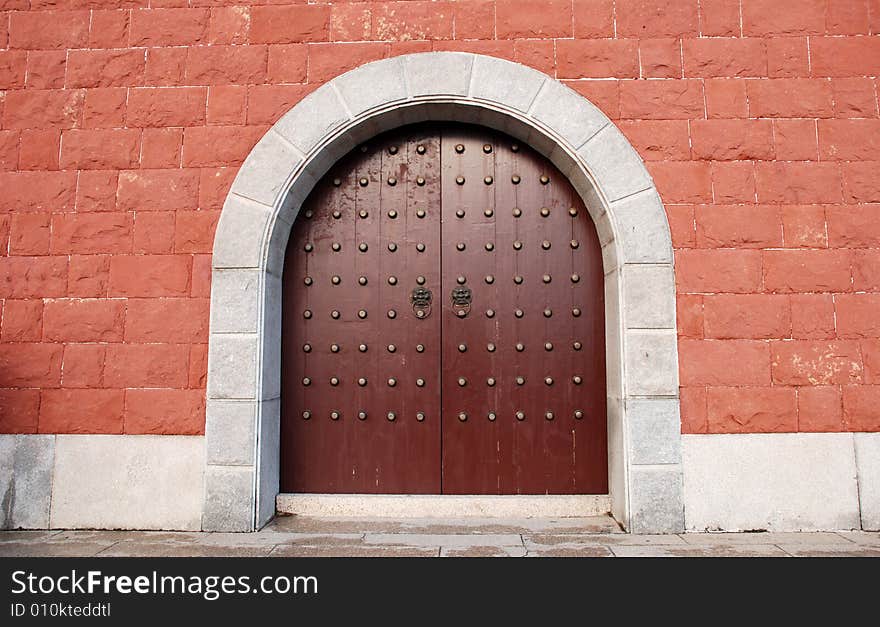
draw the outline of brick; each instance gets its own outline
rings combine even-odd
[[[756,167],[756,178],[758,201],[770,203],[831,203],[840,202],[842,198],[840,167],[833,163],[799,162],[757,162]]]
[[[249,7],[234,6],[232,7],[217,7],[211,8],[207,41],[211,44],[247,44],[251,19]]]
[[[714,120],[694,120],[690,122],[691,140],[695,158],[717,160],[774,159],[772,124],[770,120]]]
[[[5,171],[13,171],[18,169],[19,142],[21,133],[18,131],[6,131],[0,130],[0,170]]]
[[[825,212],[823,207],[819,205],[793,205],[781,207],[783,227],[783,238],[784,246],[788,248],[802,247],[809,248],[828,248],[828,240],[826,231]]]
[[[700,35],[714,37],[737,36],[741,34],[740,23],[740,0],[699,0]]]
[[[110,169],[127,168],[137,165],[139,158],[141,132],[135,129],[112,129],[78,130],[74,129],[65,132],[62,139],[61,168],[98,169]]]
[[[52,217],[52,254],[126,253],[131,251],[132,218],[129,214],[118,212],[97,212],[95,213],[80,213],[58,214]]]
[[[181,47],[179,48],[152,48],[147,50],[146,64],[144,81],[146,85],[157,86],[171,86],[183,84],[185,80],[188,48]],[[205,60],[205,68],[209,68],[209,62]]]
[[[128,300],[128,306],[125,323],[125,341],[131,343],[206,343],[208,338],[209,304],[208,299],[175,298],[133,298]]]
[[[678,39],[644,39],[639,41],[639,54],[640,78],[682,78],[681,47]]]
[[[719,161],[711,163],[713,193],[714,201],[719,204],[738,203],[750,203],[756,200],[756,188],[754,170],[754,161]]]
[[[844,386],[843,391],[843,403],[844,421],[849,431],[864,432],[877,432],[880,428],[880,385],[872,386]]]
[[[770,348],[767,342],[755,340],[714,340],[680,339],[679,344],[679,367],[682,386],[708,385],[713,386],[770,385]]]
[[[813,76],[843,77],[866,76],[874,76],[877,72],[877,60],[880,56],[880,38],[873,36],[868,37],[818,37],[810,39],[811,67]]]
[[[323,44],[308,45],[308,82],[313,83],[322,83],[338,75],[368,62],[388,57],[388,46],[383,43],[371,43]]]
[[[212,273],[211,262],[211,255],[193,255],[193,260],[191,288],[190,295],[193,297],[209,297],[210,293]]]
[[[706,387],[681,387],[680,392],[681,432],[688,434],[699,434],[708,432],[707,399],[707,391]]]
[[[150,127],[195,126],[204,124],[207,99],[207,88],[201,87],[188,88],[173,87],[171,88],[139,88],[129,90],[126,118],[126,125],[130,127]]]
[[[62,346],[55,344],[33,343],[14,343],[12,344],[0,344],[0,387],[12,388],[19,387],[58,387],[60,380],[62,353]]]
[[[880,203],[880,179],[877,174],[880,162],[861,162],[843,163],[841,167],[843,172],[844,196],[848,202]]]
[[[565,81],[565,84],[576,91],[589,100],[611,119],[616,120],[620,118],[620,98],[619,81],[615,80],[579,80],[577,81]]]
[[[878,111],[873,82],[870,78],[836,78],[831,81],[834,104],[834,117],[841,118],[856,118],[877,117]]]
[[[266,80],[268,51],[266,46],[209,46],[189,48],[186,59],[185,77],[190,84],[203,85],[228,84],[260,84]]]
[[[265,128],[257,127],[223,126],[187,128],[184,133],[183,162],[184,167],[194,167],[240,165],[264,132]]]
[[[8,255],[45,255],[49,254],[50,232],[50,215],[41,213],[12,214],[9,229]]]
[[[679,337],[696,338],[704,338],[704,330],[703,295],[680,294],[676,296],[677,318],[677,330]]]
[[[818,160],[818,147],[816,125],[816,121],[809,119],[802,120],[798,119],[773,119],[773,137],[775,148],[776,158],[782,161]]]
[[[807,432],[840,432],[846,430],[842,418],[842,401],[840,388],[836,386],[809,386],[798,388],[798,431]]]
[[[105,211],[114,211],[116,207],[116,196],[118,173],[114,171],[82,171],[79,176],[79,181],[76,190],[76,212]]]
[[[38,299],[32,300],[7,300],[4,305],[3,310],[2,331],[0,331],[0,338],[4,342],[38,342],[42,339],[43,319],[43,301]]]
[[[24,88],[25,84],[27,68],[27,53],[23,51],[18,51],[0,50],[0,89],[19,89]]]
[[[42,390],[41,395],[39,426],[39,433],[122,433],[124,398],[124,391],[118,390],[90,389],[86,390],[72,389]]]
[[[762,77],[767,75],[767,57],[764,40],[755,38],[703,38],[699,39],[685,39],[682,43],[685,75],[689,77]]]
[[[833,119],[833,120],[818,120],[818,138],[821,160],[844,160],[848,161],[867,160],[880,161],[880,119]]]
[[[851,291],[850,268],[850,253],[844,250],[768,250],[763,252],[764,258],[764,285],[767,290],[777,292],[804,292]]]
[[[875,338],[880,337],[880,294],[863,294],[838,294],[834,296],[838,337],[843,338]]]
[[[870,29],[868,3],[861,0],[856,1],[848,0],[828,0],[826,19],[826,32],[830,34],[846,35],[863,34],[868,34]]]
[[[199,172],[195,170],[160,170],[138,170],[124,171],[120,173],[117,197],[120,210],[160,211],[194,210],[198,205],[198,192]]]
[[[618,126],[627,137],[645,161],[690,160],[690,146],[688,122],[684,120],[665,121],[661,120],[643,120],[631,121],[627,120],[621,122]]]
[[[36,433],[38,419],[40,395],[39,390],[0,389],[0,433]]]
[[[708,430],[712,433],[753,433],[796,432],[798,427],[797,404],[796,389],[781,387],[709,387],[707,398]]]
[[[614,13],[613,0],[581,0],[573,3],[573,36],[578,39],[589,38],[609,38],[614,36]]]
[[[292,44],[288,45],[273,45],[268,47],[268,59],[267,82],[272,83],[305,83],[307,78],[309,47],[303,44]]]
[[[0,298],[47,298],[64,296],[66,292],[67,274],[67,257],[0,257]]]
[[[209,9],[199,8],[156,8],[154,9],[137,9],[132,11],[131,15],[130,44],[134,46],[178,46],[199,44],[205,42],[207,34],[210,13]]]
[[[557,76],[556,55],[556,45],[554,41],[532,40],[516,40],[514,43],[514,61],[534,68],[551,76]]]
[[[213,248],[214,235],[220,212],[208,211],[196,211],[194,212],[177,212],[176,219],[174,245],[174,251],[178,253],[211,253]]]
[[[214,86],[209,89],[207,107],[207,120],[209,124],[230,125],[242,125],[246,122],[247,106],[247,87],[243,86]]]
[[[87,45],[90,15],[90,11],[33,11],[29,12],[13,12],[9,14],[9,47],[38,50],[47,49],[81,48]]]
[[[830,82],[820,80],[800,78],[782,78],[778,79],[753,79],[747,81],[747,89],[750,117],[786,117],[790,118],[807,117],[831,117],[833,113],[833,96]]]
[[[713,198],[712,189],[712,176],[710,164],[706,162],[688,161],[677,162],[671,161],[653,161],[646,164],[663,201],[667,203],[692,203],[711,202]]]
[[[706,295],[704,299],[705,337],[720,339],[776,339],[789,337],[791,330],[791,308],[788,296],[755,294],[722,294],[718,295]]]
[[[66,295],[73,297],[95,297],[106,296],[109,279],[109,255],[89,255],[83,256],[71,255],[69,273],[67,279],[67,288]]]
[[[68,344],[64,346],[61,386],[67,388],[98,388],[102,386],[106,350],[106,346],[101,344]]]
[[[189,387],[191,388],[204,390],[206,386],[208,353],[207,344],[193,344],[190,350],[189,373]]]
[[[187,255],[146,255],[142,256],[113,256],[110,261],[109,284],[109,295],[114,296],[149,297],[174,296],[187,296],[189,289],[189,280],[191,268],[191,257]]]
[[[66,51],[32,51],[28,53],[27,72],[27,87],[38,89],[55,89],[64,87],[67,55]]]
[[[834,341],[812,340],[771,341],[772,379],[774,384],[791,385],[831,385],[857,383],[862,382],[863,368],[858,343],[854,341],[840,340]]]
[[[93,10],[91,19],[88,48],[122,48],[128,45],[128,37],[130,14],[128,10],[118,9],[114,10]]]
[[[637,78],[639,74],[639,53],[637,40],[613,39],[588,39],[586,40],[561,40],[557,42],[558,77],[563,78],[605,78],[609,77],[628,78]]]
[[[155,434],[198,435],[204,432],[205,414],[205,393],[201,390],[143,390],[132,389],[126,390],[125,403],[125,434]]]
[[[225,168],[205,168],[200,171],[199,186],[199,208],[203,210],[218,210],[222,209],[223,204],[234,179],[237,173],[238,169],[234,167],[227,167]]]
[[[255,43],[287,43],[325,41],[329,39],[330,9],[329,5],[295,5],[291,6],[256,6],[251,9],[250,42]],[[451,14],[449,18],[451,24]]]
[[[0,188],[3,192],[0,196],[0,212],[55,211],[67,211],[73,208],[76,189],[76,172],[0,172]]]
[[[880,250],[874,249],[869,250],[856,250],[852,252],[853,258],[852,268],[853,270],[853,289],[859,291],[863,290],[880,291],[880,272],[877,271],[880,266]]]
[[[676,280],[678,291],[683,292],[708,293],[726,292],[737,293],[751,293],[761,290],[761,250],[707,249],[683,249],[675,251],[676,263]]]
[[[701,80],[670,80],[636,81],[625,80],[620,82],[620,110],[622,118],[649,119],[687,119],[704,117],[704,101]]]
[[[144,75],[146,62],[145,51],[136,49],[132,50],[73,50],[68,53],[67,74],[67,86],[72,87],[120,87],[137,85],[142,83]]]
[[[171,211],[162,212],[156,211],[138,212],[135,217],[133,236],[133,253],[163,254],[172,252],[174,240],[174,220],[175,212]]]
[[[738,206],[724,206],[702,205],[695,208],[696,230],[696,245],[701,248],[762,248],[782,245],[782,228],[779,214],[773,207],[744,205]]]
[[[509,0],[501,3],[496,3],[496,30],[498,39],[530,38],[571,37],[573,33],[572,26],[572,3],[565,0],[549,0],[538,5],[528,0]]]
[[[452,39],[453,31],[453,11],[451,3],[422,1],[399,1],[372,5],[372,35],[375,40],[384,41],[433,40]],[[502,38],[501,31],[501,18],[497,17],[498,38]],[[496,2],[496,15],[503,7]],[[548,20],[542,9],[542,21]],[[513,0],[522,2],[525,0]]]
[[[183,129],[169,128],[148,128],[143,131],[141,155],[141,167],[147,169],[175,168],[179,167],[183,141]]]
[[[128,93],[127,88],[97,88],[86,90],[82,127],[87,129],[94,128],[118,128],[124,126]]]
[[[63,342],[113,342],[122,340],[125,315],[125,302],[121,300],[95,299],[63,299],[59,300],[49,300],[45,303],[43,330],[45,340]]]
[[[665,207],[670,228],[674,248],[687,248],[695,246],[695,224],[694,209],[692,205],[681,205],[667,204]]]
[[[767,76],[773,78],[800,77],[806,77],[810,76],[809,63],[809,49],[806,37],[782,37],[765,39],[767,51]]]
[[[880,384],[880,340],[874,339],[865,339],[860,342],[860,348],[863,358],[863,363],[865,370],[865,382],[872,385]]]
[[[742,21],[743,33],[747,35],[810,34],[822,34],[825,29],[825,0],[742,0]]]
[[[187,370],[180,365],[187,363],[189,350],[188,345],[170,344],[109,344],[107,348],[106,361],[104,373],[104,382],[106,386],[124,388],[128,387],[185,388],[187,381]]]
[[[251,125],[260,124],[273,124],[311,91],[313,86],[301,85],[263,85],[248,87],[247,110],[247,123]]]
[[[743,118],[748,117],[748,104],[746,90],[746,81],[735,79],[707,79],[704,83],[707,114],[707,118]]]
[[[329,28],[331,41],[361,41],[370,39],[372,23],[371,4],[364,2],[331,5],[331,10]],[[460,38],[488,38],[494,36],[494,3],[490,0],[467,0],[454,3],[456,32]]]
[[[78,125],[82,112],[84,96],[83,91],[65,90],[27,90],[7,92],[5,99],[5,105],[3,109],[3,129],[24,129],[33,128],[44,129],[49,127],[64,128],[72,128]]]
[[[615,0],[615,13],[618,36],[653,37],[675,37],[683,35],[696,35],[698,31],[698,19],[697,2],[690,0],[682,0],[675,2],[660,0]]]

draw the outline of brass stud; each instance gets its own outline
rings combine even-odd
[[[465,177],[458,175],[455,180],[458,185],[463,185],[465,182]]]
[[[572,346],[573,346],[573,349],[577,351],[581,350],[582,346],[582,343],[578,341],[575,341]]]
[[[368,180],[366,177],[361,177],[359,180],[360,187],[361,186],[363,187],[367,186],[369,181]]]
[[[341,278],[338,276],[334,275],[331,279],[331,283],[334,285],[339,285],[341,281]]]
[[[333,345],[332,343],[330,349],[332,353],[336,353],[340,352],[340,347],[339,345],[334,343]]]
[[[514,217],[517,218],[521,217],[522,213],[522,210],[518,208],[514,208],[512,212]]]
[[[304,215],[307,219],[311,219],[313,217],[314,213],[311,209],[307,210],[306,210]]]
[[[360,276],[358,280],[358,283],[362,286],[367,285],[368,281],[367,277],[365,276]]]
[[[396,277],[394,276],[389,276],[387,281],[389,285],[396,285],[398,281]]]
[[[396,315],[396,311],[393,309],[392,309],[387,312],[388,319],[395,319],[397,314]]]
[[[359,244],[359,247],[358,247],[361,252],[365,252],[368,250],[368,246],[367,243],[363,242]]]
[[[314,248],[313,244],[309,243],[306,243],[304,247],[304,251],[308,253],[308,252],[312,252],[314,249]]]
[[[466,352],[467,348],[465,344],[459,344],[458,347],[458,351],[464,353],[462,352]]]
[[[524,344],[522,343],[517,343],[515,346],[516,351],[519,352],[523,352],[525,348]]]
[[[425,383],[425,380],[422,378],[418,378],[416,381],[416,385],[419,387],[424,387]]]
[[[458,284],[465,284],[466,282],[466,277],[464,276],[458,276],[456,280]]]
[[[519,175],[513,175],[511,178],[512,183],[515,184],[515,185],[520,183],[521,181],[521,179]]]
[[[494,250],[494,244],[490,242],[485,244],[485,250],[490,252]]]
[[[573,283],[577,283],[580,281],[580,277],[579,274],[576,273],[571,275],[571,280]]]
[[[305,310],[303,313],[303,317],[306,319],[310,319],[312,316],[312,312],[309,310]]]
[[[484,216],[488,218],[488,217],[492,217],[494,215],[494,211],[491,209],[485,209],[484,212]]]
[[[425,244],[420,242],[416,246],[417,251],[421,253],[422,252],[424,252],[426,248]]]
[[[552,316],[552,310],[548,308],[546,309],[544,309],[543,312],[544,317],[548,318]]]
[[[360,344],[358,348],[359,348],[359,351],[363,353],[367,352],[368,348],[369,347],[365,344]]]
[[[389,177],[387,180],[388,185],[391,186],[395,186],[397,183],[397,179],[394,177]]]
[[[396,219],[398,215],[397,211],[392,209],[387,212],[388,217],[391,219]]]
[[[311,417],[311,412],[306,410],[302,412],[302,418],[305,420],[309,420]]]
[[[490,388],[491,387],[495,386],[496,382],[496,379],[492,377],[489,377],[487,380],[487,384]]]
[[[368,216],[369,215],[367,210],[363,209],[359,211],[359,217],[363,219],[366,219]]]
[[[418,412],[417,411],[416,416],[417,421],[421,422],[425,420],[425,414],[422,412]]]
[[[519,421],[523,421],[525,418],[525,413],[521,411],[517,411],[515,415],[516,419]]]
[[[304,278],[304,284],[307,286],[309,286],[313,284],[313,279],[310,277],[308,276]]]
[[[548,176],[542,174],[539,180],[540,180],[541,184],[545,185],[549,183],[550,180]]]
[[[393,155],[397,154],[399,148],[395,145],[390,145],[388,149],[389,154]]]
[[[367,311],[365,310],[359,310],[358,313],[358,317],[361,319],[365,319],[367,316]]]
[[[335,319],[339,319],[341,314],[340,313],[338,310],[335,310],[331,311],[331,318]]]
[[[485,278],[485,282],[488,284],[493,284],[494,282],[494,277],[491,275],[487,275]]]
[[[307,343],[303,345],[303,351],[306,353],[310,353],[312,349],[312,348],[310,344]]]
[[[426,214],[425,210],[421,209],[420,209],[416,211],[416,214],[417,218],[422,219],[426,216]]]
[[[387,383],[389,387],[395,387],[397,383],[396,379],[392,377],[388,379]]]
[[[465,211],[461,209],[458,209],[456,212],[456,216],[459,218],[464,218],[465,214]]]
[[[336,377],[332,377],[330,380],[330,384],[333,386],[338,386],[339,382],[339,379]]]
[[[418,186],[424,186],[426,182],[425,178],[420,176],[416,178],[416,182]]]
[[[493,177],[489,176],[485,176],[487,177],[484,177],[484,183],[487,185],[491,185],[493,182]]]
[[[484,144],[482,148],[484,153],[488,154],[492,152],[492,148],[491,144]]]
[[[513,246],[514,249],[517,250],[521,250],[523,246],[523,244],[521,241],[517,240],[518,241],[514,241]]]
[[[419,318],[424,318],[425,316],[425,311],[421,309],[418,309],[416,312],[416,316]]]
[[[582,383],[582,379],[580,376],[576,375],[573,378],[572,376],[572,381],[575,385],[579,385]]]
[[[517,143],[513,143],[511,146],[511,151],[514,152],[518,152],[520,147],[519,146]]]
[[[521,376],[517,376],[519,377],[516,377],[515,381],[518,386],[520,386],[524,385],[525,381],[525,378]]]
[[[495,314],[495,311],[492,309],[488,309],[487,308],[486,313],[487,318],[493,318]]]
[[[546,207],[542,207],[544,208],[541,208],[540,213],[542,217],[549,217],[550,213],[550,209]]]
[[[339,243],[334,242],[331,246],[332,250],[335,252],[339,252],[341,249],[341,244]]]
[[[426,152],[426,148],[423,144],[419,144],[416,148],[416,152],[419,154],[423,154]]]
[[[390,252],[396,252],[397,248],[397,244],[393,242],[390,242],[387,247]]]
[[[334,178],[333,181],[333,185],[338,187],[339,186],[341,185],[341,181],[342,182],[340,178]]]
[[[467,382],[465,378],[464,377],[460,377],[457,382],[459,386],[463,387],[466,386]]]
[[[305,386],[310,386],[311,382],[311,380],[309,377],[305,377],[304,379],[303,377],[302,384]]]
[[[459,251],[464,251],[466,247],[465,243],[461,242],[459,242],[458,244],[457,242],[456,249]]]
[[[569,215],[572,217],[576,217],[578,214],[578,210],[575,208],[569,208]]]
[[[489,412],[487,416],[488,420],[492,422],[494,422],[495,421],[497,417],[495,412]]]
[[[496,346],[494,343],[491,343],[487,344],[487,351],[490,352],[495,352],[496,350]]]
[[[358,385],[362,387],[366,385],[367,383],[367,379],[362,377],[358,379]]]
[[[418,344],[416,347],[417,352],[422,353],[424,352],[425,348],[426,347],[422,344]]]
[[[467,312],[463,309],[458,309],[456,312],[457,316],[462,317],[464,317],[465,316]]]
[[[546,385],[550,386],[553,384],[553,380],[552,377],[548,377],[550,376],[546,377],[545,377],[544,381]]]
[[[416,279],[417,284],[420,285],[424,285],[426,281],[425,277],[423,276],[418,276]]]
[[[551,282],[552,279],[550,274],[544,274],[542,277],[542,279],[543,283],[547,284]]]
[[[340,418],[340,413],[337,411],[332,411],[330,415],[331,419],[332,420],[336,421],[337,420]]]
[[[386,415],[387,420],[391,422],[395,421],[396,420],[396,416],[395,412],[391,411],[389,411]]]
[[[553,349],[553,344],[550,342],[546,342],[544,345],[545,350],[548,351],[552,351]]]
[[[576,307],[572,309],[572,315],[575,317],[579,317],[581,314],[582,313],[580,308],[578,308]]]
[[[454,148],[456,153],[460,154],[464,152],[465,148],[463,144],[456,144]]]
[[[340,219],[342,214],[341,213],[339,210],[334,210],[332,213],[332,217],[335,219]]]
[[[391,353],[395,353],[396,351],[396,345],[393,344],[389,344],[387,347],[388,352]]]
[[[458,414],[458,419],[463,422],[467,420],[467,414],[464,412],[462,412]]]
[[[547,411],[545,414],[545,419],[549,421],[553,420],[554,419],[554,415],[552,411]]]
[[[576,249],[579,247],[579,243],[578,240],[573,239],[570,241],[570,245],[572,249]]]
[[[524,279],[523,278],[521,275],[516,275],[513,280],[514,280],[514,283],[518,285],[522,284]]]
[[[583,418],[585,413],[581,410],[575,410],[574,414],[574,418],[579,420]]]
[[[549,250],[551,247],[551,242],[548,240],[544,240],[541,245],[543,250]]]
[[[516,318],[522,318],[524,314],[523,310],[519,309],[518,309],[514,312]]]
[[[359,411],[358,416],[359,419],[363,421],[364,419],[365,421],[367,417],[367,413],[364,411]]]

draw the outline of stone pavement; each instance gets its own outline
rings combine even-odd
[[[676,535],[636,535],[623,533],[609,517],[512,520],[468,518],[390,520],[386,519],[312,518],[290,516],[277,518],[260,532],[250,534],[143,531],[0,531],[0,557],[25,556],[266,556],[289,557],[334,556],[510,556],[573,556],[596,557],[662,556],[880,556],[880,533],[855,531],[800,533],[692,533]]]

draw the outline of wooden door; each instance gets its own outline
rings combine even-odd
[[[600,247],[593,224],[569,182],[543,157],[507,136],[476,127],[447,125],[410,127],[375,138],[336,165],[311,194],[294,226],[285,261],[282,384],[282,491],[338,493],[565,494],[607,493],[603,277]]]

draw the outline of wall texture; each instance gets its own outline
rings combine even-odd
[[[620,126],[646,161],[666,206],[674,240],[679,313],[682,430],[686,433],[880,431],[880,120],[878,113],[880,0],[491,0],[242,4],[234,0],[0,0],[0,433],[202,434],[203,430],[211,246],[219,209],[241,161],[273,122],[311,90],[343,71],[377,58],[427,50],[464,50],[513,59],[554,76],[589,98]]]

